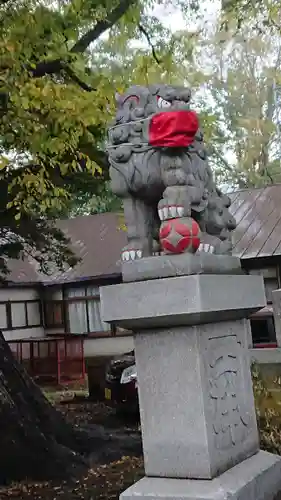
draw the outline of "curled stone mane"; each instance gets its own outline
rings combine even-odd
[[[161,221],[171,219],[173,214],[183,217],[192,217],[199,225],[202,232],[207,235],[212,236],[215,243],[211,248],[217,253],[231,253],[231,232],[235,227],[235,222],[229,213],[230,200],[216,186],[207,160],[202,131],[198,128],[185,146],[172,147],[163,143],[155,144],[155,133],[153,138],[153,130],[165,134],[165,128],[154,125],[159,119],[168,124],[169,120],[175,120],[175,136],[182,134],[181,127],[187,125],[182,121],[178,126],[179,118],[190,116],[195,121],[194,112],[190,110],[190,90],[183,87],[175,87],[168,85],[154,85],[148,87],[134,86],[127,90],[122,96],[118,95],[116,116],[108,131],[108,152],[110,164],[111,185],[114,193],[124,199],[124,210],[128,233],[128,245],[124,251],[130,250],[134,256],[149,255],[159,251],[159,229]]]

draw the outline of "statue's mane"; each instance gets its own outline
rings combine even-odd
[[[172,104],[177,100],[189,104],[191,94],[190,90],[183,87],[167,85],[152,85],[148,87],[135,86],[130,87],[124,94],[116,96],[117,104],[117,112],[114,120],[109,128],[108,133],[107,149],[110,159],[113,163],[127,162],[135,154],[144,153],[154,148],[148,142],[148,125],[149,117],[162,110],[159,107],[159,99],[162,103],[168,102]],[[202,159],[206,159],[206,150],[203,143],[203,133],[198,129],[194,142],[190,148],[187,148],[187,152],[198,154]]]

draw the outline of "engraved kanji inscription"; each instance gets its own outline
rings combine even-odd
[[[243,392],[243,378],[241,362],[241,345],[237,340],[237,336],[233,336],[209,338],[209,394],[213,409],[213,426],[215,437],[215,446],[219,449],[223,449],[228,448],[242,442],[248,432],[249,417],[245,409],[242,396]]]

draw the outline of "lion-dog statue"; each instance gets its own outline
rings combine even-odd
[[[161,223],[176,218],[191,218],[196,221],[200,228],[202,237],[198,251],[211,252],[215,254],[232,254],[231,232],[237,227],[235,221],[229,211],[230,200],[215,184],[211,170],[208,164],[206,150],[203,143],[203,135],[199,128],[197,114],[190,109],[191,92],[187,88],[168,85],[152,85],[147,87],[141,86],[132,86],[122,95],[116,95],[117,111],[115,119],[108,131],[108,141],[107,148],[110,165],[111,188],[115,194],[123,199],[124,212],[128,243],[122,252],[122,260],[130,260],[158,254],[162,251],[159,242],[159,231]]]

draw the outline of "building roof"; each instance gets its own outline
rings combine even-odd
[[[80,261],[74,268],[69,268],[66,272],[56,271],[50,276],[43,275],[38,270],[38,263],[29,259],[23,260],[10,260],[8,264],[11,272],[8,278],[9,282],[25,284],[39,282],[37,283],[51,284],[67,282],[72,282],[85,279],[118,275],[121,273],[120,262],[120,256],[121,250],[126,241],[126,234],[122,227],[122,221],[120,215],[111,213],[106,213],[94,215],[77,217],[58,221],[58,227],[64,231],[65,235],[71,239],[73,249]]]
[[[72,241],[74,252],[82,259],[76,266],[65,272],[54,272],[52,276],[41,275],[37,269],[36,263],[29,260],[10,261],[11,273],[8,280],[15,283],[40,283],[50,284],[79,281],[86,279],[117,275],[121,273],[120,262],[120,252],[126,241],[126,234],[122,228],[122,222],[119,215],[111,213],[84,216],[58,221],[58,225]],[[237,222],[237,227],[233,234],[234,249],[233,253],[243,259],[248,259],[281,255],[281,184],[264,188],[243,190],[229,194],[232,200],[231,211]]]
[[[281,184],[258,189],[247,189],[239,191],[230,195],[232,201],[231,212],[235,218],[238,226],[234,232],[233,239],[234,246],[233,253],[243,259],[249,259],[265,257],[280,256],[281,252]]]

